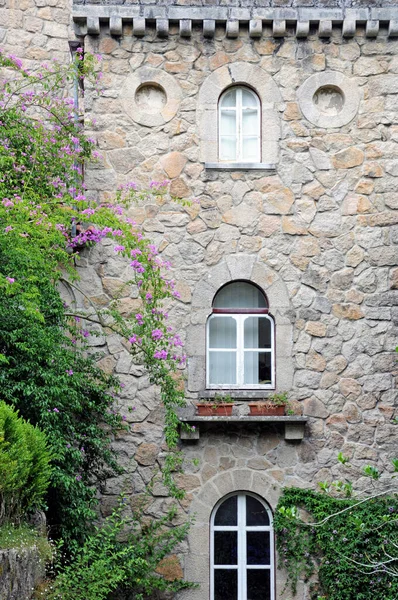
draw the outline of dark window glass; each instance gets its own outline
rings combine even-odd
[[[214,563],[217,565],[237,565],[237,531],[216,531],[214,534]]]
[[[237,569],[216,569],[214,573],[215,596],[215,600],[237,600]],[[250,598],[248,595],[248,599]]]
[[[270,565],[270,541],[269,532],[255,531],[249,531],[247,534],[247,565]]]
[[[263,504],[253,497],[247,494],[246,499],[246,526],[266,526],[270,525],[268,513]]]
[[[215,516],[214,525],[217,526],[237,526],[237,495],[230,497],[223,502],[218,509]]]
[[[257,348],[266,349],[271,348],[271,324],[268,318],[262,317],[249,317],[245,319],[244,326],[244,348]]]
[[[267,569],[247,569],[247,600],[271,600],[270,577],[270,571]],[[225,597],[224,600],[228,600]]]

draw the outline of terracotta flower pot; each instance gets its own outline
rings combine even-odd
[[[218,404],[204,403],[200,403],[196,405],[197,407],[197,416],[232,416],[233,403],[224,403]]]
[[[257,403],[249,403],[249,407],[250,411],[249,416],[283,416],[285,413],[285,405],[273,405]]]

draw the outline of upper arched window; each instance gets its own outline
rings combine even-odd
[[[261,498],[248,493],[237,493],[229,496],[218,504],[212,514],[211,523],[211,600],[274,600],[274,558],[272,520],[272,513]]]
[[[274,354],[274,321],[268,313],[268,302],[266,296],[257,286],[245,281],[235,281],[226,285],[219,290],[213,300],[212,315],[208,318],[207,333],[207,387],[212,388],[274,388]]]
[[[225,93],[223,93],[219,101],[219,161],[244,162],[261,162],[260,141],[260,102],[258,97],[251,89],[241,86],[230,87]]]

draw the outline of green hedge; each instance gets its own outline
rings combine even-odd
[[[43,432],[18,416],[18,412],[4,402],[0,400],[0,525],[10,521],[18,521],[25,515],[42,506],[44,496],[48,487],[51,473],[50,456],[45,435]]]

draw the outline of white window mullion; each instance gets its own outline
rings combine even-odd
[[[246,519],[246,499],[244,495],[240,494],[238,497],[238,569],[238,600],[246,600],[246,533],[245,529]]]
[[[241,162],[243,155],[243,141],[242,118],[242,90],[240,87],[237,92],[237,133],[238,131],[237,138],[237,160]]]
[[[241,387],[244,385],[244,331],[244,321],[242,318],[243,315],[236,316],[237,326],[237,385]]]

